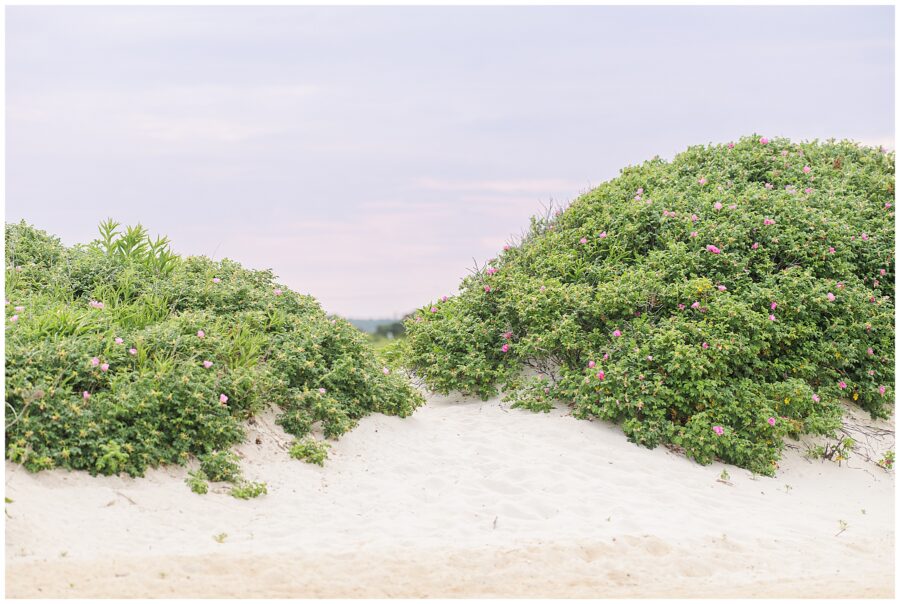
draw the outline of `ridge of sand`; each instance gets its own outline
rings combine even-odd
[[[894,593],[894,476],[857,456],[842,464],[804,459],[800,448],[787,450],[776,478],[768,478],[718,463],[703,467],[662,447],[651,451],[628,442],[617,426],[574,419],[562,408],[547,415],[512,409],[496,400],[484,402],[458,397],[429,396],[428,404],[408,419],[371,415],[334,445],[324,469],[290,459],[283,448],[291,439],[274,424],[272,412],[259,417],[238,449],[247,479],[267,481],[269,495],[245,502],[223,494],[194,495],[184,483],[187,468],[171,467],[150,471],[145,478],[97,477],[62,470],[33,474],[6,462],[6,566],[7,597],[400,597],[470,596],[595,597],[891,597]],[[731,475],[728,483],[718,481],[724,468]]]

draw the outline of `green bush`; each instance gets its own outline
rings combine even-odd
[[[6,225],[6,456],[32,470],[59,467],[108,474],[123,472],[136,476],[159,464],[183,464],[192,456],[218,454],[244,439],[243,421],[273,403],[280,408],[280,425],[301,439],[318,425],[329,438],[337,438],[372,411],[406,417],[424,400],[400,375],[386,374],[363,334],[343,319],[328,317],[314,299],[278,285],[270,271],[247,270],[231,260],[214,261],[204,257],[176,257],[163,239],[151,240],[140,226],[120,232],[115,222],[101,224],[101,238],[89,244],[66,248],[54,237],[23,223]]]
[[[894,155],[847,142],[803,143],[750,137],[735,144],[691,147],[668,163],[658,158],[622,171],[621,175],[575,200],[565,211],[533,218],[529,233],[461,282],[459,295],[426,305],[406,322],[406,362],[431,388],[442,393],[457,390],[486,398],[502,387],[518,406],[546,411],[548,397],[568,402],[578,417],[595,417],[618,422],[632,441],[651,447],[664,443],[678,447],[702,464],[718,458],[768,475],[774,472],[785,435],[831,432],[840,422],[839,399],[849,399],[878,417],[889,415],[894,399]],[[554,380],[522,380],[524,367],[549,367]]]
[[[291,457],[322,466],[327,458],[329,445],[327,443],[317,441],[311,438],[308,438],[301,441],[295,441],[291,447],[289,453]]]

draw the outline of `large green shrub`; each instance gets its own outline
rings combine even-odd
[[[371,411],[406,416],[424,401],[399,374],[385,373],[363,334],[343,319],[327,317],[314,299],[277,286],[271,272],[247,270],[231,260],[213,261],[204,257],[179,258],[169,250],[166,240],[150,240],[139,226],[119,233],[116,223],[101,224],[101,238],[90,244],[66,249],[56,238],[23,223],[6,225],[6,455],[32,470],[59,467],[109,473],[142,474],[146,468],[224,450],[243,439],[242,422],[271,403],[281,407],[279,421],[288,432],[302,438],[319,425],[327,437],[338,437]]]
[[[578,417],[596,417],[619,422],[631,440],[651,447],[664,442],[681,448],[702,464],[717,458],[766,474],[774,472],[784,436],[831,431],[840,421],[839,399],[850,399],[876,416],[889,415],[894,401],[894,154],[843,142],[794,144],[784,139],[768,140],[752,137],[733,144],[690,148],[669,162],[657,159],[623,170],[620,176],[575,200],[567,210],[532,219],[530,233],[461,283],[459,295],[424,306],[407,323],[407,363],[435,391],[459,390],[486,398],[502,386],[519,406],[544,410],[552,397],[568,402]],[[547,378],[523,378],[525,367],[543,368]]]

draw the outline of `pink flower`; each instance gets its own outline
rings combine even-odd
[[[847,384],[843,381],[840,381],[838,385],[840,389],[845,389],[847,388]]]
[[[99,309],[103,309],[105,305],[101,302],[93,300],[92,300],[88,303],[91,307]]]
[[[493,267],[488,267],[486,271],[488,275],[492,275],[498,272],[498,269]]]
[[[109,367],[109,365],[108,363],[104,363],[100,365],[100,367],[101,371],[105,372],[108,371]]]
[[[326,389],[324,388],[319,388],[318,391],[320,394],[324,394],[326,393]]]
[[[607,353],[605,353],[602,359],[605,361],[609,359],[609,354]]]
[[[700,185],[704,185],[708,182],[706,178],[705,177],[701,177],[698,181],[698,182]]]
[[[873,287],[878,287],[879,283],[879,280],[875,279],[873,279]]]
[[[588,240],[585,238],[583,237],[579,240],[581,244],[587,244]]]
[[[501,347],[501,351],[505,353],[508,352],[509,348],[509,345],[507,344],[503,344]]]
[[[883,268],[879,270],[881,276],[885,276],[886,274],[886,269],[883,269]]]
[[[833,247],[829,247],[828,249],[828,253],[831,254],[835,254],[836,252],[835,248]]]
[[[826,296],[828,300],[832,302],[836,299],[834,294],[832,292],[828,292],[827,296]]]
[[[636,193],[637,195],[641,195],[644,193],[644,189],[641,187],[637,189]]]
[[[204,360],[203,363],[202,362],[204,368],[209,369],[213,364],[212,362],[208,360]]]
[[[598,236],[600,239],[604,239],[608,236],[607,235],[606,231],[602,231]]]
[[[886,387],[883,385],[881,385],[878,389],[879,392],[882,397],[884,396],[886,391]]]
[[[707,342],[703,342],[701,345],[702,348],[704,349],[708,349],[709,347],[708,343]]]
[[[438,311],[437,307],[432,306],[430,309],[430,312],[433,313],[439,312]]]
[[[601,370],[596,375],[597,379],[602,380],[600,381],[605,380],[605,372]]]
[[[729,149],[733,149],[735,146],[736,145],[732,142],[730,142],[727,144],[727,148]]]
[[[812,396],[812,400],[817,403],[820,402],[820,397],[819,395],[814,393]]]
[[[762,137],[759,139],[759,143],[763,145],[767,145],[769,143],[769,139],[766,138],[766,137]]]
[[[731,204],[727,207],[731,210],[735,210],[737,208],[737,204]]]
[[[385,366],[382,370],[383,374],[386,375],[390,374],[390,369],[386,367]]]
[[[886,202],[884,206],[887,210],[888,209],[892,207],[892,203],[890,202]]]
[[[25,307],[23,306],[15,306],[14,309],[17,312],[23,312],[25,309]]]
[[[691,304],[691,308],[694,309],[696,309],[700,307],[700,303],[699,301],[695,301],[695,302]]]
[[[788,151],[786,150],[782,150],[781,153],[782,157],[786,157],[788,155]]]
[[[719,210],[721,210],[723,206],[722,206],[721,202],[716,202],[714,205],[714,209],[718,211]]]
[[[648,361],[653,361],[653,357],[652,355],[648,355],[647,358]]]
[[[678,310],[683,310],[685,309],[685,305],[683,303],[679,303],[677,306]]]
[[[217,284],[221,282],[221,279],[217,277],[216,277],[212,279],[213,284],[214,283]]]
[[[718,288],[718,290],[723,292],[727,290],[727,287],[723,285],[719,285]]]
[[[485,285],[484,287],[484,291],[487,293],[489,293],[491,291],[491,287],[489,285]]]
[[[219,401],[222,405],[226,404],[229,399],[229,397],[228,396],[224,394],[220,394]]]
[[[813,191],[813,189],[809,187],[808,187],[804,189],[804,193],[807,194],[811,194]]]
[[[758,249],[759,245],[758,242],[754,242],[751,246],[751,249],[754,250]]]
[[[278,288],[277,288],[273,290],[274,295],[279,296],[283,294],[282,290]]]
[[[768,318],[769,318],[770,321],[776,321],[776,318],[774,314],[770,314]]]
[[[448,299],[448,298],[445,294],[441,299],[442,302],[446,302]]]
[[[93,357],[90,361],[90,363],[91,365],[96,367],[96,366],[100,365],[100,359],[96,357]]]
[[[811,168],[809,165],[805,165],[802,170],[805,174],[809,174],[807,173],[811,172]]]
[[[502,249],[505,251],[508,251],[510,248],[510,246],[508,245],[504,245]]]
[[[706,250],[714,254],[720,254],[721,250],[717,247],[714,245],[712,245],[711,244],[706,246]]]
[[[596,363],[592,360],[588,362],[588,368],[594,368],[596,364]]]
[[[694,223],[698,221],[699,219],[699,218],[696,214],[692,214],[690,218],[691,222]]]
[[[769,218],[765,218],[763,222],[764,225],[767,226],[775,224],[775,222],[774,220]]]
[[[202,330],[198,330],[197,334],[197,337],[202,339],[205,338],[205,332]]]
[[[724,434],[724,430],[722,426],[717,425],[712,427],[712,428],[716,435],[720,436]]]
[[[767,421],[770,426],[775,426],[776,423],[776,419],[773,417],[769,417]]]
[[[120,337],[118,337],[114,340],[116,344],[121,344],[125,341]]]
[[[10,322],[14,323],[18,321],[19,320],[19,316],[17,314],[13,314],[9,319]]]
[[[694,231],[693,230],[690,234],[690,238],[694,238],[698,237],[698,232]]]
[[[771,190],[775,187],[774,186],[772,183],[768,183],[768,182],[764,185],[767,190]]]
[[[512,338],[513,334],[513,333],[508,331],[508,332],[503,333],[502,336],[504,339],[509,340]]]
[[[770,305],[770,309],[773,310],[775,310],[776,309],[778,305],[777,303],[778,302],[772,301]]]
[[[839,289],[843,289],[844,285],[842,282],[837,282],[836,284],[836,288]]]
[[[868,241],[869,237],[866,233],[862,233],[861,235],[861,239],[864,241]]]
[[[138,350],[134,348],[130,348],[129,350],[129,354],[133,355],[137,355]]]
[[[88,400],[90,398],[91,394],[87,391],[83,391],[82,395],[84,400]]]
[[[620,331],[620,330],[617,329],[612,332],[613,337],[619,337],[622,335]]]
[[[543,286],[541,286],[539,291],[541,292],[545,292],[546,291],[546,287],[542,285]]]

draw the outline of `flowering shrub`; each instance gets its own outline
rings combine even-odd
[[[233,261],[174,256],[163,240],[152,241],[137,226],[118,234],[115,222],[101,226],[101,238],[91,244],[66,248],[56,238],[23,223],[6,227],[6,456],[32,470],[60,467],[96,473],[142,475],[147,468],[166,463],[184,464],[191,456],[209,456],[191,488],[226,471],[229,457],[222,452],[243,439],[243,422],[272,403],[281,408],[279,423],[300,439],[319,426],[328,438],[336,438],[372,411],[406,417],[424,401],[400,374],[386,373],[362,334],[345,320],[327,317],[315,300],[275,284],[271,271],[246,270]],[[242,495],[262,492],[258,486],[243,485]]]
[[[508,246],[481,271],[464,279],[458,296],[427,304],[406,322],[407,363],[436,392],[458,390],[487,398],[501,386],[518,406],[545,411],[550,397],[570,403],[577,417],[596,417],[620,423],[630,440],[651,447],[665,442],[704,464],[717,458],[766,474],[773,474],[785,435],[831,432],[840,422],[839,399],[848,399],[877,416],[889,414],[894,399],[894,155],[847,142],[803,143],[752,137],[727,145],[691,147],[668,163],[658,158],[622,171],[621,175],[575,200],[566,211],[532,219],[531,229],[516,246]],[[523,367],[552,366],[551,379],[522,380]]]

